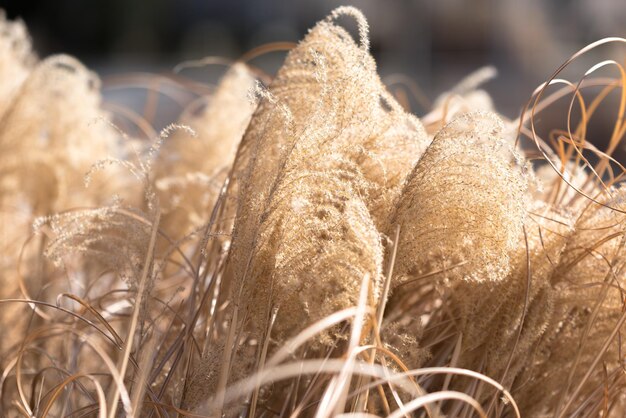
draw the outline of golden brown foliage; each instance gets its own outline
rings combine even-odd
[[[419,121],[404,112],[383,87],[376,73],[374,61],[367,51],[366,38],[358,46],[346,31],[333,23],[332,16],[314,27],[300,44],[289,53],[284,64],[262,99],[243,139],[236,167],[243,175],[231,257],[234,261],[235,283],[243,287],[243,300],[259,312],[251,314],[252,322],[264,329],[261,318],[267,318],[270,306],[279,307],[275,333],[283,337],[289,335],[295,324],[308,324],[337,310],[355,304],[361,279],[367,273],[373,282],[374,301],[378,298],[382,265],[382,249],[377,229],[385,222],[406,175],[422,153],[427,141]],[[363,29],[363,15],[355,14]]]
[[[254,110],[254,104],[249,97],[249,91],[254,85],[254,78],[249,69],[242,63],[237,63],[226,73],[213,94],[200,99],[204,108],[198,113],[192,113],[184,116],[179,123],[191,128],[195,133],[195,138],[190,137],[189,132],[177,132],[165,141],[155,168],[156,187],[164,213],[161,226],[172,239],[180,239],[205,223],[210,216],[235,154],[237,146]]]
[[[500,281],[510,272],[510,256],[518,244],[524,217],[524,194],[526,187],[520,168],[513,166],[513,154],[503,138],[503,125],[493,113],[475,112],[458,117],[444,127],[437,135],[407,180],[389,231],[400,226],[400,238],[395,272],[398,283],[410,276],[417,276],[437,270],[446,278],[459,278],[470,281]]]
[[[556,79],[561,69],[534,93],[518,123],[517,139],[512,124],[497,115],[490,97],[477,86],[494,74],[492,68],[481,69],[441,96],[421,121],[401,108],[380,80],[369,46],[367,21],[357,9],[341,6],[320,22],[287,54],[284,64],[266,88],[257,83],[251,64],[233,63],[213,92],[173,77],[169,86],[192,96],[178,120],[157,135],[148,126],[148,140],[131,139],[112,123],[126,117],[146,128],[148,121],[119,105],[115,115],[103,111],[99,80],[75,59],[61,55],[36,61],[23,24],[0,17],[0,320],[3,330],[0,385],[0,415],[7,416],[312,416],[404,416],[424,409],[424,416],[557,417],[623,416],[626,409],[625,323],[626,319],[625,194],[619,184],[626,170],[612,155],[626,133],[626,78],[592,80],[603,89],[587,102],[578,99],[587,86]],[[620,106],[608,147],[602,151],[587,142],[588,125],[601,101],[620,89]],[[569,110],[564,126],[550,126],[547,134],[536,127],[537,114],[573,93],[579,119]],[[358,41],[336,22],[347,16],[357,21]],[[550,97],[543,92],[557,82],[567,86]],[[604,42],[626,42],[614,37],[582,50],[565,64]]]

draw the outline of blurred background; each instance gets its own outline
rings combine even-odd
[[[74,55],[105,78],[131,71],[169,72],[180,61],[210,56],[220,56],[235,59],[256,46],[274,41],[298,41],[312,25],[339,4],[351,4],[362,9],[370,22],[373,53],[382,75],[401,73],[412,78],[431,100],[472,71],[486,65],[495,65],[500,75],[484,87],[492,94],[497,108],[505,115],[514,117],[537,85],[543,81],[566,59],[579,48],[602,37],[626,35],[626,6],[623,0],[476,0],[472,1],[450,0],[356,0],[352,1],[310,0],[61,0],[48,1],[0,0],[0,5],[11,19],[20,18],[27,24],[39,55],[64,52]],[[273,53],[254,61],[263,69],[272,72],[281,64],[284,53]]]

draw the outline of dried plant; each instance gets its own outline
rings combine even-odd
[[[528,412],[537,415],[560,409],[568,395],[579,405],[584,405],[586,398],[604,384],[617,385],[612,389],[619,393],[624,390],[624,385],[617,376],[623,373],[623,351],[626,347],[620,338],[613,340],[608,337],[615,331],[619,331],[624,301],[623,285],[625,276],[622,253],[624,242],[624,215],[596,204],[591,204],[584,208],[574,225],[574,232],[568,236],[559,261],[549,278],[550,291],[552,292],[550,308],[544,310],[551,314],[544,319],[541,339],[538,343],[530,366],[526,366],[522,381],[530,379],[547,389],[540,393],[530,388],[520,391],[519,402]],[[622,193],[618,192],[618,197],[612,203],[621,210]],[[616,401],[607,398],[606,402]]]
[[[605,61],[586,71],[578,83],[567,82],[560,74],[588,51],[626,39],[607,38],[580,50],[535,91],[518,120],[507,121],[479,85],[496,74],[491,67],[479,70],[439,97],[420,121],[403,109],[382,83],[369,50],[368,25],[361,12],[342,6],[312,28],[302,41],[292,48],[273,79],[243,59],[232,64],[214,90],[179,76],[167,78],[168,93],[187,98],[177,122],[156,134],[147,115],[101,101],[100,80],[73,58],[62,55],[36,60],[23,24],[0,18],[0,317],[3,330],[0,385],[1,416],[294,416],[562,417],[623,416],[626,410],[625,321],[625,226],[624,167],[614,155],[626,133],[626,76],[618,61]],[[592,121],[610,96],[620,96],[616,118],[606,150],[590,144]],[[538,116],[547,109],[557,112],[567,97],[563,125],[542,126]],[[356,21],[357,41],[338,21],[347,17]],[[147,82],[146,109],[157,106],[152,84]],[[619,77],[592,77],[608,68],[618,70]],[[248,57],[286,45],[268,45]]]
[[[319,23],[289,55],[267,91],[260,91],[261,101],[243,139],[235,165],[235,175],[241,172],[238,209],[230,258],[234,276],[233,297],[255,340],[261,341],[272,308],[279,309],[272,337],[282,342],[303,325],[309,324],[356,302],[361,281],[366,274],[371,279],[373,300],[378,300],[383,253],[376,225],[383,223],[404,178],[421,153],[426,143],[425,133],[418,121],[404,112],[383,87],[376,73],[374,61],[367,51],[366,25],[363,16],[352,9],[340,9],[330,18]],[[344,13],[352,14],[359,23],[362,45],[357,45],[346,31],[331,20]],[[254,359],[253,351],[242,349],[242,357]],[[237,365],[246,369],[246,362],[238,360]],[[321,339],[330,345],[332,339],[327,336]]]
[[[180,123],[191,128],[195,134],[195,138],[191,138],[187,132],[177,132],[163,144],[155,168],[156,187],[164,213],[161,226],[172,239],[178,240],[203,225],[210,216],[235,155],[237,146],[249,122],[254,110],[254,104],[249,95],[249,91],[254,85],[255,78],[249,69],[242,63],[238,63],[228,70],[212,95],[203,97],[193,103],[193,107],[200,105],[205,107],[198,112],[192,110],[181,119]]]
[[[34,266],[41,250],[34,245],[23,248],[31,233],[31,225],[35,218],[71,208],[97,206],[106,203],[118,189],[121,194],[123,179],[118,176],[96,182],[99,193],[85,193],[84,175],[98,159],[116,155],[118,151],[117,134],[105,121],[106,114],[100,108],[99,80],[76,60],[67,56],[54,56],[37,63],[28,58],[26,40],[19,37],[10,41],[23,60],[14,64],[16,72],[20,67],[24,70],[15,79],[15,84],[5,97],[11,98],[3,108],[0,127],[0,237],[2,252],[0,263],[2,297],[16,297],[18,285],[40,287],[32,277],[41,273],[38,268],[24,268]],[[20,36],[20,24],[11,24],[6,32],[12,36]],[[7,314],[3,321],[11,321],[12,316]]]
[[[525,181],[520,169],[513,166],[514,157],[503,136],[503,126],[496,116],[489,113],[476,112],[463,115],[446,125],[437,135],[407,180],[389,230],[401,228],[395,271],[397,284],[411,276],[418,276],[437,270],[445,277],[451,279],[456,277],[470,281],[500,281],[510,272],[510,256],[518,243],[524,219],[524,203]]]
[[[510,257],[510,272],[498,282],[475,284],[461,281],[450,289],[450,301],[454,316],[458,318],[463,341],[458,363],[462,367],[473,368],[480,364],[483,372],[508,386],[519,373],[533,361],[533,350],[543,336],[554,313],[555,299],[557,294],[551,285],[551,278],[561,259],[561,255],[572,230],[571,219],[540,202],[535,202],[526,208],[527,212],[523,233],[518,238],[519,245]]]

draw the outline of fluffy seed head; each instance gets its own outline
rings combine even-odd
[[[450,293],[450,305],[458,321],[463,337],[463,347],[459,360],[460,367],[472,367],[483,365],[480,371],[506,384],[512,382],[522,368],[527,366],[531,360],[533,349],[543,335],[553,314],[556,295],[550,283],[551,277],[561,259],[561,255],[572,230],[572,219],[538,200],[527,206],[528,215],[525,219],[525,233],[518,237],[518,244],[510,257],[512,270],[502,280],[477,283],[463,281],[453,284]]]
[[[471,281],[500,280],[510,271],[510,255],[515,248],[521,232],[524,216],[525,180],[519,168],[512,164],[513,156],[502,139],[503,125],[494,114],[482,112],[476,112],[463,115],[452,121],[439,132],[407,180],[389,231],[393,231],[399,225],[401,230],[395,271],[399,281],[404,278],[441,270],[441,276],[452,278],[456,277]]]
[[[247,130],[238,154],[235,171],[240,177],[239,205],[231,255],[232,260],[250,259],[250,264],[239,262],[233,266],[238,281],[251,290],[265,286],[254,286],[257,280],[272,281],[276,300],[289,300],[291,290],[280,296],[281,289],[299,289],[313,281],[336,288],[337,294],[334,309],[351,305],[356,297],[355,287],[366,272],[377,283],[382,261],[380,242],[376,228],[385,222],[405,177],[426,146],[427,137],[419,121],[405,113],[382,86],[372,58],[366,49],[364,40],[358,46],[348,33],[328,18],[315,26],[298,46],[290,52],[283,66],[267,92],[261,92],[262,100]],[[309,319],[299,323],[299,327],[323,316],[326,309],[317,302],[303,301],[299,308]],[[275,329],[282,328],[280,315]],[[363,15],[351,9],[360,21]],[[278,239],[285,234],[284,242]]]
[[[554,295],[554,308],[532,362],[528,363],[520,379],[533,381],[534,385],[516,394],[521,407],[533,415],[554,411],[562,400],[568,400],[575,388],[582,382],[574,403],[579,405],[598,388],[612,381],[621,386],[619,375],[623,373],[623,355],[626,345],[620,336],[626,329],[623,322],[614,339],[608,339],[616,329],[624,312],[624,288],[626,284],[626,265],[624,255],[624,242],[626,219],[622,213],[589,201],[579,214],[574,227],[574,231],[569,237],[558,265],[550,278],[550,282]],[[624,210],[624,190],[612,190],[613,198],[601,197],[600,201],[612,207]],[[591,368],[598,355],[601,359]],[[586,380],[582,379],[589,370],[589,376]],[[608,340],[606,351],[601,351]]]
[[[228,70],[211,96],[202,98],[205,108],[198,114],[184,115],[180,123],[191,128],[195,133],[195,137],[191,137],[187,132],[176,132],[164,142],[156,169],[156,187],[163,210],[162,227],[171,238],[177,240],[207,222],[233,160],[237,147],[254,111],[254,104],[249,97],[249,91],[254,88],[255,79],[245,64],[237,63]]]

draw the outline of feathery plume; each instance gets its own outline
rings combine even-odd
[[[388,231],[392,231],[399,225],[401,229],[395,271],[395,284],[399,284],[408,277],[421,275],[441,269],[440,277],[480,282],[502,280],[510,271],[510,256],[515,249],[521,233],[524,217],[525,180],[520,168],[514,164],[514,156],[502,137],[503,125],[495,115],[484,112],[475,112],[460,116],[444,127],[437,135],[411,174],[407,181]]]

